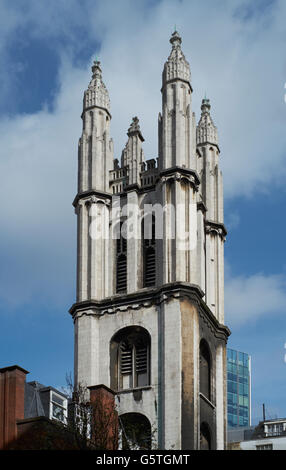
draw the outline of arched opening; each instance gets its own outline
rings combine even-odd
[[[201,393],[209,400],[211,400],[211,357],[209,347],[206,341],[203,339],[200,343],[200,393]]]
[[[143,218],[142,225],[143,254],[143,287],[151,287],[156,285],[156,252],[155,223],[155,216],[153,213],[151,218],[150,215],[152,214],[148,214]]]
[[[202,423],[200,429],[200,450],[211,450],[211,433],[207,424],[208,423]]]
[[[119,423],[121,432],[122,444],[122,450],[146,450],[151,449],[151,425],[148,419],[143,415],[139,413],[127,413],[119,416]]]
[[[149,333],[144,328],[137,326],[131,326],[120,330],[113,338],[110,345],[111,349],[110,357],[111,361],[110,369],[111,373],[111,387],[118,390],[123,390],[150,385],[150,351],[151,343]]]

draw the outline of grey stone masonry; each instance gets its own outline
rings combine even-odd
[[[77,220],[77,298],[70,311],[75,324],[75,382],[90,386],[101,384],[113,388],[116,393],[119,416],[137,413],[144,416],[154,431],[155,445],[162,449],[224,449],[226,441],[226,342],[230,332],[224,324],[224,243],[227,235],[223,217],[223,186],[217,130],[210,113],[210,101],[206,98],[202,99],[201,116],[197,126],[192,107],[192,92],[190,66],[182,51],[180,34],[175,30],[170,39],[171,51],[162,73],[162,107],[158,120],[158,154],[145,159],[143,148],[144,140],[138,117],[133,117],[127,132],[127,141],[120,158],[115,158],[110,131],[111,111],[108,91],[103,82],[100,63],[96,60],[92,67],[92,79],[84,94],[82,118],[83,126],[78,155],[78,190],[74,203]],[[144,237],[146,220],[153,222],[150,237]],[[114,210],[118,216],[118,223],[114,226]],[[123,232],[134,236],[125,239]],[[207,366],[209,372],[202,378]],[[119,236],[114,236],[117,229]]]

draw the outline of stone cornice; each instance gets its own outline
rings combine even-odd
[[[90,190],[86,191],[84,191],[80,193],[77,194],[72,204],[73,204],[74,207],[76,207],[80,199],[86,199],[93,196],[103,199],[107,199],[111,200],[113,195],[111,193],[107,193],[102,191]]]
[[[206,141],[206,142],[198,144],[198,142],[196,145],[198,150],[201,147],[203,147],[207,145],[213,146],[217,148],[220,154],[220,150],[219,145],[208,141]]]
[[[207,208],[204,202],[202,201],[198,201],[197,204],[197,209],[203,211],[201,212],[205,213],[207,212]]]
[[[200,183],[200,179],[196,171],[191,169],[183,168],[185,167],[174,166],[174,167],[163,169],[160,173],[159,175],[162,179],[162,177],[171,176],[175,176],[177,172],[177,174],[188,176],[193,178],[194,179],[194,183],[197,187]]]
[[[173,298],[181,300],[188,298],[193,304],[197,306],[200,317],[207,323],[217,337],[227,341],[227,338],[230,334],[228,327],[220,323],[206,304],[203,299],[204,294],[200,287],[196,285],[182,282],[174,282],[176,283],[166,284],[159,288],[153,289],[143,289],[131,294],[117,295],[101,300],[87,300],[73,304],[69,311],[74,320],[82,315],[96,315],[100,316],[108,314],[115,314],[119,311],[126,311],[130,309],[136,310],[145,307],[149,307],[153,305],[159,305]]]
[[[189,87],[192,93],[193,91],[193,89],[189,81],[178,77],[179,78],[175,78],[165,81],[161,88],[161,93],[166,86],[167,85],[175,82],[180,81],[187,84]]]
[[[139,192],[141,191],[141,189],[138,184],[139,183],[132,183],[134,184],[130,184],[125,187],[125,191],[126,193],[134,191]]]
[[[95,108],[97,108],[103,110],[109,115],[110,119],[112,119],[112,115],[110,113],[107,108],[96,105],[92,105],[92,106],[87,107],[83,109],[81,116],[82,120],[85,113],[86,112],[91,110]]]
[[[224,224],[222,223],[217,222],[209,220],[207,220],[206,219],[205,224],[206,233],[215,233],[219,235],[223,238],[225,238],[227,234],[227,231]]]
[[[140,130],[132,130],[127,133],[128,137],[138,136],[141,142],[144,142],[145,140]]]

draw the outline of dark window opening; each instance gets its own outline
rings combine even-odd
[[[151,426],[149,420],[143,415],[139,413],[127,413],[120,416],[119,419],[122,441],[122,450],[138,450],[151,449]]]
[[[116,241],[116,262],[117,260],[116,267],[116,293],[127,292],[127,240],[122,232],[123,222],[120,222],[120,234]]]
[[[202,423],[200,430],[200,450],[211,450],[211,434],[208,426],[206,423]]]
[[[207,341],[202,340],[200,344],[200,391],[204,396],[210,400],[211,400],[211,360],[209,348],[206,342]]]
[[[155,221],[155,215],[152,215],[152,218],[147,216],[147,217],[143,219],[142,229],[143,233],[143,287],[151,287],[156,285],[156,254]]]

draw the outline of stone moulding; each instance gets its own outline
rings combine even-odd
[[[112,119],[112,115],[110,113],[107,108],[97,105],[93,105],[86,107],[82,113],[81,116],[82,120],[86,112],[96,108],[96,109],[100,109],[106,112],[109,116],[110,120]]]
[[[196,186],[200,186],[200,179],[196,171],[194,170],[182,167],[175,166],[161,171],[159,177],[175,176],[175,174],[177,179],[179,175],[186,176],[190,177],[192,181]]]
[[[128,311],[129,309],[136,310],[153,306],[159,305],[172,299],[176,299],[181,300],[188,299],[197,309],[200,317],[212,331],[215,336],[226,341],[231,331],[224,325],[220,323],[207,306],[203,299],[204,294],[199,286],[182,282],[176,282],[171,284],[166,284],[158,289],[143,289],[131,294],[118,295],[102,300],[87,300],[73,304],[69,311],[72,316],[74,321],[78,318],[84,315],[92,315],[99,316],[116,314],[117,312]]]
[[[110,193],[101,192],[93,190],[89,190],[77,194],[73,202],[73,206],[76,207],[79,201],[79,200],[87,198],[86,199],[93,197],[93,196],[98,198],[102,200],[103,199],[112,199],[112,194]]]
[[[170,79],[165,82],[164,83],[160,90],[161,92],[162,93],[164,89],[168,84],[176,82],[179,80],[184,83],[188,85],[190,89],[191,92],[193,92],[193,89],[191,85],[190,81],[186,80],[182,78],[173,78],[171,79]]]
[[[206,220],[205,223],[205,229],[207,234],[214,233],[214,234],[218,234],[221,238],[225,239],[226,235],[227,235],[227,231],[223,223],[214,222],[209,220]]]
[[[207,141],[203,143],[199,143],[195,144],[197,145],[197,149],[200,153],[200,147],[206,147],[204,146],[208,145],[212,147],[216,147],[220,154],[220,149],[218,144],[208,141]]]

